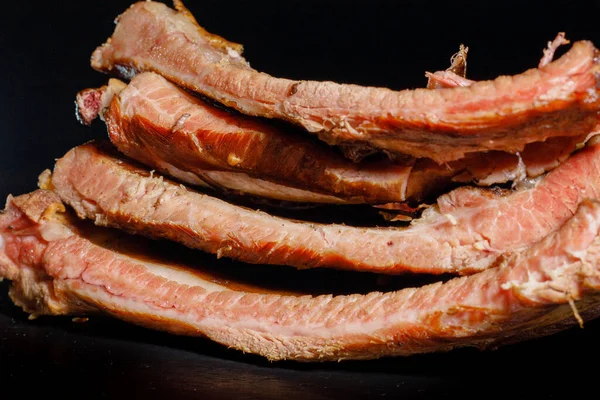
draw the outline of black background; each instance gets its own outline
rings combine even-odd
[[[17,392],[25,397],[37,391],[69,397],[105,398],[136,397],[259,398],[399,398],[476,397],[557,398],[567,393],[574,397],[594,389],[595,363],[600,353],[598,320],[551,337],[483,353],[468,348],[445,354],[361,362],[321,364],[272,363],[225,349],[202,339],[179,338],[134,327],[116,321],[97,319],[81,326],[63,318],[47,318],[31,321],[7,299],[7,282],[0,285],[0,397]],[[599,4],[573,1],[559,3],[516,1],[479,2],[475,1],[290,1],[285,2],[189,0],[187,4],[207,30],[244,44],[246,58],[257,69],[282,77],[340,81],[402,89],[425,86],[424,72],[447,68],[450,57],[462,42],[469,47],[468,78],[487,79],[502,74],[514,74],[537,65],[547,41],[563,30],[570,40],[588,39],[600,45]],[[104,84],[107,78],[89,68],[90,53],[113,32],[113,19],[127,8],[129,1],[80,1],[12,2],[3,6],[0,18],[1,81],[0,100],[0,197],[34,190],[38,174],[73,146],[106,134],[101,123],[86,129],[74,119],[73,95],[79,90]]]

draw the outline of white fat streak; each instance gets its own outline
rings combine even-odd
[[[159,162],[159,167],[167,172],[167,174],[179,180],[187,183],[192,185],[199,186],[207,188],[214,188],[203,180],[197,175],[191,172],[185,171],[180,169],[176,167],[171,164],[164,162]]]
[[[209,292],[213,292],[226,290],[227,288],[221,285],[209,281],[205,278],[195,274],[182,268],[181,269],[173,266],[141,260],[123,255],[118,255],[117,258],[125,260],[128,262],[133,262],[137,264],[141,264],[151,273],[182,285],[187,285],[191,287],[201,287]]]
[[[598,101],[598,94],[596,88],[588,88],[586,91],[587,95],[588,95],[584,100],[585,104],[586,103],[592,104]]]
[[[155,307],[152,303],[121,295],[117,296],[111,294],[103,287],[84,283],[84,285],[71,287],[72,292],[85,299],[90,299],[102,306],[102,310],[125,311],[146,317],[147,322],[156,321],[156,316],[170,319],[187,333],[196,335],[200,333],[210,336],[213,330],[232,329],[241,333],[248,334],[254,332],[260,336],[278,337],[282,339],[294,337],[310,337],[333,338],[348,334],[368,334],[376,331],[382,327],[382,320],[376,320],[368,322],[358,319],[354,322],[339,323],[334,326],[325,326],[321,323],[313,324],[300,324],[282,325],[277,323],[275,314],[272,318],[257,318],[253,315],[245,315],[237,314],[233,317],[226,314],[210,315],[200,318],[194,312],[178,312],[175,299],[175,307]],[[419,314],[408,312],[395,317],[393,322],[411,323]],[[156,326],[164,329],[163,323],[157,320]],[[260,305],[257,305],[256,314],[261,314]],[[165,273],[164,267],[157,266],[161,273]],[[233,291],[220,287],[217,291]],[[169,271],[168,275],[177,271]],[[226,345],[234,345],[230,341]],[[196,328],[190,330],[190,326]],[[201,304],[197,304],[200,309]]]
[[[123,296],[116,296],[107,292],[105,288],[88,284],[84,284],[84,286],[72,286],[70,290],[84,300],[89,300],[92,304],[95,303],[101,306],[102,311],[112,312],[121,311],[127,311],[133,314],[142,315],[166,317],[182,324],[182,328],[187,328],[186,332],[191,333],[190,325],[194,326],[193,322],[185,319],[191,318],[187,313],[183,314],[172,308],[160,308],[152,307],[148,304],[142,301],[136,299]],[[151,317],[147,317],[147,322],[153,322],[157,327],[163,323]],[[66,281],[67,286],[71,283]],[[119,316],[123,315],[119,312]]]
[[[453,225],[457,225],[458,222],[455,216],[449,213],[444,214],[442,215],[447,218],[449,222]]]
[[[228,56],[232,58],[235,58],[240,59],[241,57],[240,53],[234,49],[228,46],[226,48]]]
[[[73,231],[66,226],[62,223],[54,221],[50,221],[45,223],[40,226],[39,230],[41,235],[43,239],[49,242],[59,240],[73,235]]]
[[[5,241],[3,237],[4,236],[0,234],[0,250],[3,250],[5,246]]]
[[[566,98],[568,94],[574,91],[577,84],[575,81],[569,81],[565,82],[561,80],[563,78],[555,78],[550,81],[550,89],[544,93],[543,93],[533,100],[534,107],[540,107],[557,98]]]
[[[323,194],[279,184],[250,176],[245,173],[226,171],[199,171],[196,173],[182,170],[166,162],[160,161],[158,167],[160,168],[171,176],[188,184],[210,188],[219,187],[243,193],[285,201],[310,202],[317,202],[335,204],[343,204],[351,202],[335,196]]]
[[[310,191],[279,184],[261,179],[252,177],[244,173],[240,173],[225,171],[207,171],[202,174],[212,181],[223,187],[237,191],[263,197],[286,201],[309,202],[318,202],[336,204],[343,204],[348,202],[346,200],[333,196]]]

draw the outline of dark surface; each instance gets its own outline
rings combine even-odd
[[[574,398],[594,387],[595,363],[600,353],[600,321],[588,322],[584,329],[575,328],[553,336],[484,353],[470,349],[441,354],[363,362],[317,364],[273,363],[225,349],[206,340],[175,337],[100,318],[79,325],[66,318],[43,318],[32,322],[7,299],[8,283],[0,284],[0,392],[3,399],[16,392],[24,398],[36,391],[68,397],[105,398],[267,398],[414,398],[463,397],[558,398],[567,393]],[[446,68],[450,57],[462,42],[470,47],[468,75],[473,79],[486,79],[501,74],[512,74],[537,65],[545,43],[563,30],[571,40],[589,39],[600,45],[597,19],[600,3],[566,2],[559,6],[543,2],[480,2],[352,1],[348,2],[290,1],[275,6],[263,1],[189,1],[188,5],[208,30],[245,45],[245,56],[255,68],[280,76],[302,79],[327,79],[401,89],[425,85],[424,71]],[[105,134],[101,123],[85,129],[74,118],[73,97],[78,90],[104,84],[107,78],[89,68],[90,53],[112,33],[112,20],[128,6],[128,1],[97,1],[17,2],[2,6],[0,38],[2,82],[0,116],[2,140],[0,144],[0,198],[33,190],[39,173],[71,147]]]

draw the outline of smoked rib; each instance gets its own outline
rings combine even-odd
[[[276,217],[263,212],[245,208],[189,189],[139,167],[92,143],[74,148],[56,162],[48,188],[53,188],[63,201],[73,207],[81,217],[94,220],[97,224],[115,227],[155,238],[174,240],[192,248],[250,263],[288,265],[300,268],[325,267],[386,273],[416,272],[437,274],[444,273],[470,274],[493,266],[502,254],[524,248],[542,239],[557,229],[570,217],[585,198],[600,199],[600,144],[590,144],[530,187],[509,194],[470,187],[459,188],[444,195],[407,228],[366,228],[332,224],[319,224]]]
[[[576,41],[565,55],[550,63],[515,76],[501,76],[494,80],[475,83],[467,87],[456,87],[437,91],[424,89],[393,91],[389,89],[331,82],[299,81],[278,78],[253,70],[240,53],[241,47],[207,32],[199,27],[188,11],[176,11],[158,2],[138,2],[120,15],[113,36],[93,53],[92,65],[95,69],[129,78],[142,71],[153,71],[182,86],[250,115],[282,119],[298,125],[315,134],[328,143],[382,149],[390,152],[430,158],[439,163],[460,159],[468,153],[492,150],[521,152],[526,144],[564,135],[578,136],[587,134],[598,122],[597,110],[600,103],[597,78],[599,69],[596,47],[589,41]]]
[[[198,274],[197,270],[133,254],[118,253],[102,244],[108,241],[89,240],[90,230],[79,230],[61,213],[59,200],[50,192],[39,191],[8,199],[6,210],[0,217],[0,276],[12,281],[11,298],[26,311],[35,315],[84,315],[103,313],[140,325],[181,335],[204,336],[231,348],[277,360],[319,361],[374,358],[446,351],[459,347],[471,346],[483,349],[551,334],[598,316],[600,281],[598,257],[600,249],[600,207],[597,202],[583,201],[574,217],[542,241],[507,258],[499,266],[474,275],[398,291],[334,296],[284,295],[269,293],[239,291],[214,283]]]
[[[554,168],[567,158],[586,138],[579,136],[553,137],[542,143],[531,143],[518,155],[497,151],[470,153],[463,159],[440,165],[429,159],[403,158],[395,162],[382,160],[371,162],[352,163],[323,144],[270,125],[260,120],[219,109],[189,94],[155,73],[140,73],[127,84],[112,78],[103,88],[82,90],[77,96],[78,114],[83,123],[90,124],[98,115],[105,121],[111,142],[124,154],[162,173],[189,184],[284,201],[312,203],[381,204],[396,202],[429,202],[448,189],[461,184],[474,184],[485,186],[536,177]]]
[[[192,96],[156,73],[143,73],[133,78],[129,85],[112,78],[107,86],[97,89],[85,89],[77,95],[78,113],[82,122],[89,124],[98,114],[105,121],[111,142],[124,154],[157,170],[192,185],[213,187],[239,193],[287,201],[317,203],[380,203],[406,201],[407,182],[414,161],[395,164],[388,160],[358,165],[346,159],[328,146],[311,138],[299,136],[254,118],[231,113]]]

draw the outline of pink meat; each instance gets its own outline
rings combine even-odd
[[[65,202],[73,207],[81,217],[94,220],[97,224],[117,227],[154,238],[167,238],[201,250],[251,263],[291,265],[300,268],[325,267],[393,273],[408,271],[430,273],[471,273],[494,266],[500,255],[527,247],[553,232],[568,220],[585,198],[600,199],[600,144],[590,145],[570,158],[529,188],[507,193],[466,187],[455,190],[439,198],[437,206],[430,208],[407,228],[362,228],[345,225],[324,225],[281,218],[235,205],[191,190],[133,165],[92,144],[87,144],[73,149],[56,162],[50,185]]]
[[[128,85],[113,79],[104,88],[84,90],[77,95],[78,114],[88,125],[98,112],[106,123],[110,140],[121,152],[159,171],[192,185],[208,186],[251,195],[288,201],[318,203],[386,203],[406,200],[407,181],[414,161],[403,163],[379,162],[354,164],[321,142],[298,136],[254,118],[230,113],[192,96],[157,74],[143,73],[134,78]],[[98,97],[104,100],[97,107],[90,99]]]
[[[285,201],[316,203],[367,203],[376,204],[410,201],[417,202],[430,201],[456,184],[475,183],[484,186],[538,176],[555,167],[569,156],[586,137],[573,136],[549,138],[546,142],[529,144],[519,156],[504,152],[471,153],[464,159],[440,165],[428,159],[405,158],[397,162],[365,162],[355,164],[343,158],[325,145],[274,127],[257,119],[233,114],[210,105],[190,95],[159,75],[152,73],[143,73],[133,78],[129,85],[112,78],[106,87],[82,90],[77,96],[78,116],[87,125],[98,115],[105,120],[111,142],[124,154],[154,169],[188,184],[213,187],[235,192]]]
[[[377,358],[447,350],[465,346],[487,348],[546,335],[598,316],[600,281],[598,258],[600,247],[600,205],[595,202],[583,202],[577,213],[557,231],[533,246],[504,259],[499,266],[468,277],[385,293],[375,292],[364,295],[330,296],[282,295],[265,292],[243,292],[214,283],[193,269],[133,254],[118,253],[88,238],[99,234],[72,226],[68,215],[57,214],[56,198],[44,190],[8,199],[6,212],[0,216],[0,276],[12,280],[11,297],[16,303],[33,315],[86,315],[92,313],[105,313],[133,323],[178,334],[204,336],[231,348],[264,356],[272,360],[290,359],[312,361]],[[31,204],[37,210],[45,204],[51,211],[30,213]]]
[[[501,76],[494,80],[438,91],[424,89],[397,91],[381,88],[331,82],[299,81],[278,78],[253,70],[240,54],[241,47],[206,32],[177,1],[179,13],[158,2],[138,2],[120,16],[112,38],[92,54],[92,66],[98,70],[117,74],[129,78],[141,71],[154,71],[179,84],[247,114],[286,120],[301,126],[330,144],[355,145],[433,159],[439,163],[463,158],[466,153],[491,150],[514,152],[521,151],[527,143],[538,142],[554,136],[587,134],[597,123],[599,99],[597,78],[599,70],[597,50],[590,41],[575,42],[569,51],[558,60],[515,76]]]

